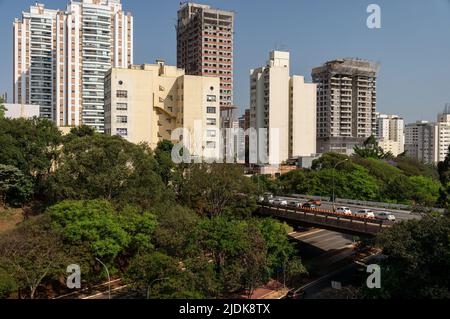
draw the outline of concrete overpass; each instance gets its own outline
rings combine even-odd
[[[374,236],[380,232],[392,226],[394,222],[354,216],[349,216],[333,212],[332,210],[318,209],[297,208],[286,206],[277,206],[266,204],[261,204],[257,214],[272,217],[287,222],[288,224],[295,225],[315,227],[359,236]]]

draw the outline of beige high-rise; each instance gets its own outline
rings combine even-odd
[[[267,65],[250,71],[250,126],[258,131],[260,129],[267,129],[267,136],[258,136],[259,140],[263,139],[264,151],[269,157],[269,164],[276,164],[281,163],[293,157],[310,155],[316,152],[316,84],[306,83],[303,76],[290,76],[290,52],[272,51]]]
[[[376,128],[377,134],[376,136],[378,140],[379,146],[386,152],[391,152],[394,156],[398,156],[400,154],[404,152],[405,137],[404,136],[404,127],[405,127],[403,118],[396,115],[392,115],[380,114],[377,113],[377,121]]]
[[[407,124],[405,131],[405,150],[409,156],[426,163],[437,163],[444,160],[448,153],[450,142],[450,105],[446,105],[443,113],[438,114],[437,118],[437,122],[418,121],[415,123]]]
[[[53,120],[59,126],[73,126],[84,124],[91,126],[102,132],[104,128],[104,75],[111,66],[126,67],[133,62],[133,17],[123,12],[120,0],[83,0],[79,2],[71,0],[65,11],[48,9],[42,4],[31,6],[29,12],[23,12],[21,21],[17,18],[14,22],[14,68],[13,75],[14,103],[40,105],[40,116]]]
[[[317,153],[334,152],[352,154],[355,146],[360,144],[369,137],[376,134],[376,82],[379,64],[374,62],[356,59],[340,59],[327,62],[323,65],[312,70],[312,80],[318,85],[317,96]]]
[[[146,142],[154,149],[161,140],[171,140],[179,143],[180,138],[171,139],[175,129],[184,128],[188,131],[191,138],[189,143],[184,135],[183,140],[192,155],[214,158],[219,157],[220,134],[219,130],[220,108],[219,100],[220,92],[220,78],[185,75],[185,71],[174,66],[168,66],[161,60],[155,64],[133,65],[128,68],[112,68],[105,77],[105,134],[118,135],[134,143]],[[194,143],[195,133],[200,137],[200,145]]]

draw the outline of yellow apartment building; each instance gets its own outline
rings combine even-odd
[[[154,64],[132,65],[127,68],[112,68],[105,77],[105,134],[118,135],[134,143],[146,142],[154,149],[161,140],[171,140],[176,143],[182,140],[189,150],[191,155],[201,156],[207,158],[217,158],[219,154],[220,134],[219,130],[220,120],[220,78],[211,77],[186,75],[183,69],[167,65],[159,60]],[[183,128],[189,132],[190,138],[186,136],[180,137],[179,132],[174,130]]]

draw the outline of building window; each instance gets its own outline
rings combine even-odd
[[[217,122],[215,118],[207,118],[206,123],[208,125],[213,126],[217,125]]]
[[[128,96],[128,92],[125,90],[117,90],[116,95],[117,98],[127,98]]]
[[[215,149],[216,147],[216,142],[212,141],[207,141],[206,144],[206,148],[209,149]]]
[[[121,123],[125,124],[128,123],[127,118],[127,116],[117,116],[117,123]]]
[[[117,128],[116,130],[116,134],[119,136],[128,136],[128,132],[127,128]]]
[[[207,107],[207,113],[210,114],[216,114],[216,107]]]
[[[117,111],[127,111],[128,107],[127,103],[117,103],[116,108]]]
[[[216,137],[217,135],[217,134],[216,130],[207,130],[207,137]]]
[[[217,100],[217,99],[216,95],[207,95],[207,101],[210,102],[216,102]]]

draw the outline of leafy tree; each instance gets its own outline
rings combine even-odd
[[[131,206],[127,206],[120,212],[116,212],[111,203],[105,200],[93,200],[89,201],[64,201],[49,208],[47,212],[52,221],[52,225],[63,234],[65,241],[70,244],[86,246],[89,254],[94,257],[98,257],[107,262],[113,262],[115,258],[121,254],[132,255],[142,249],[150,249],[153,247],[150,240],[156,226],[156,222],[154,216],[147,212],[142,213],[136,208]]]
[[[46,216],[40,216],[36,218],[28,221],[11,232],[4,234],[0,239],[0,269],[7,269],[15,284],[22,290],[26,289],[28,292],[28,297],[32,299],[35,298],[37,290],[46,279],[55,278],[64,273],[67,266],[62,241],[61,235],[52,229],[49,220]]]
[[[10,274],[9,270],[0,267],[0,299],[4,299],[9,297],[13,292],[17,290],[17,284],[14,279]]]
[[[150,149],[145,145],[134,145],[119,137],[96,134],[73,139],[64,145],[61,155],[57,163],[57,170],[49,181],[49,192],[54,201],[68,199],[89,199],[102,198],[125,204],[130,203],[136,204],[146,209],[163,198],[169,195],[156,171],[157,164]]]
[[[0,119],[3,119],[5,117],[5,113],[6,109],[4,105],[4,102],[3,97],[0,97]]]
[[[412,188],[411,192],[412,194],[412,200],[421,205],[426,206],[430,206],[434,205],[437,201],[439,194],[440,184],[436,181],[429,177],[421,176],[413,176],[409,178],[411,182]]]
[[[410,204],[413,194],[413,181],[408,177],[402,174],[398,174],[393,176],[387,183],[385,193],[385,198],[395,200],[399,203]]]
[[[173,146],[174,146],[172,142],[167,140],[159,142],[155,151],[155,158],[158,164],[158,172],[166,186],[172,181],[172,178],[175,173],[176,167],[173,161],[172,162],[171,154]]]
[[[439,176],[442,186],[440,193],[439,203],[444,207],[446,207],[450,209],[450,145],[448,151],[446,158],[442,162],[438,163],[438,170]]]
[[[196,248],[195,242],[193,242],[194,230],[200,219],[194,211],[188,208],[170,203],[158,208],[154,209],[156,213],[158,224],[155,230],[154,237],[157,248],[171,256],[176,256],[182,258],[191,255]]]
[[[263,276],[267,280],[269,273],[264,271],[267,265],[266,260],[266,249],[264,241],[260,233],[253,223],[249,223],[245,221],[233,220],[218,216],[211,219],[203,219],[200,223],[197,229],[196,241],[205,254],[210,256],[214,263],[216,273],[225,291],[235,291],[248,288],[258,282],[263,278],[255,278],[256,275]],[[257,274],[253,271],[257,269]]]
[[[255,190],[258,194],[262,194],[265,192],[269,192],[273,194],[280,195],[282,195],[283,189],[282,190],[282,185],[279,181],[278,179],[271,178],[270,176],[264,175],[252,175],[251,179],[254,185]]]
[[[73,127],[67,135],[63,137],[63,142],[66,143],[71,141],[74,139],[83,137],[88,136],[93,136],[97,134],[95,129],[93,127],[85,125],[83,125],[79,126]]]
[[[244,210],[252,201],[255,208],[255,199],[252,195],[255,191],[250,179],[243,175],[243,169],[239,166],[232,164],[193,164],[183,173],[184,179],[181,185],[179,196],[182,202],[189,207],[194,209],[202,215],[217,216],[226,213],[232,213],[240,209],[240,214],[246,214],[250,212]]]
[[[54,162],[57,156],[61,140],[61,134],[55,124],[45,119],[37,118],[31,119],[0,119],[0,145],[3,145],[0,149],[0,163],[17,167],[24,175],[32,178],[36,189],[36,194],[40,193],[43,181],[48,177],[52,170]]]
[[[195,290],[195,283],[191,281],[191,272],[183,267],[182,263],[175,258],[169,256],[159,252],[153,251],[139,254],[134,258],[125,276],[129,282],[133,283],[135,287],[149,298],[155,299],[200,298],[204,297],[201,291]]]
[[[352,168],[351,158],[343,154],[328,152],[323,154],[320,158],[313,161],[311,169],[316,171],[323,169],[333,169],[335,166],[337,170],[342,170],[346,171]],[[337,167],[336,165],[340,163]]]
[[[395,159],[396,166],[401,170],[402,170],[405,175],[410,176],[427,176],[437,180],[439,179],[439,175],[435,166],[430,164],[425,164],[417,160],[407,156],[403,157],[399,157]]]
[[[263,219],[258,223],[258,227],[265,241],[267,248],[267,258],[268,266],[270,269],[271,275],[274,275],[278,269],[285,269],[289,261],[294,254],[294,248],[289,242],[287,234],[288,232],[288,226],[277,221],[270,219]]]
[[[430,214],[419,220],[410,220],[396,224],[391,228],[380,233],[377,237],[377,244],[383,249],[383,253],[387,258],[381,264],[383,283],[380,289],[362,289],[367,298],[400,298],[404,299],[443,298],[450,298],[450,276],[448,270],[450,266],[450,218],[436,214]]]
[[[30,198],[33,191],[33,187],[32,183],[20,170],[13,166],[0,164],[0,205],[4,205],[7,203],[14,205],[20,205],[25,202]]]
[[[362,147],[355,146],[354,150],[355,154],[363,158],[371,158],[380,159],[393,158],[393,157],[392,153],[385,153],[381,147],[379,147],[378,143],[375,137],[376,136],[371,135],[370,137],[365,140],[362,146]]]

